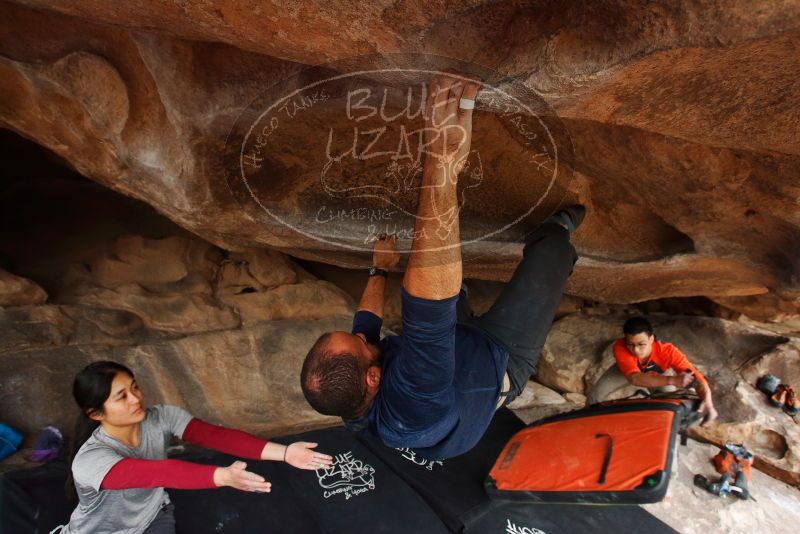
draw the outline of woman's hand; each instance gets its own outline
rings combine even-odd
[[[381,233],[374,245],[373,264],[374,266],[388,271],[395,267],[400,260],[400,256],[396,249],[396,234],[387,235]]]
[[[214,482],[218,487],[227,486],[244,491],[259,492],[271,492],[271,483],[266,481],[263,477],[254,473],[246,471],[247,464],[241,461],[237,461],[227,467],[223,468],[217,468],[214,473]]]
[[[313,470],[331,467],[333,458],[331,456],[312,450],[318,446],[318,443],[300,442],[296,442],[287,446],[285,458],[286,463],[300,469]]]

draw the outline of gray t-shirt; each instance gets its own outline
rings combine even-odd
[[[157,515],[163,505],[170,502],[164,488],[114,490],[101,490],[100,486],[105,476],[116,463],[125,458],[156,460],[167,459],[166,451],[172,436],[182,438],[184,430],[193,416],[178,406],[156,405],[147,409],[145,418],[141,423],[139,447],[133,448],[108,435],[101,426],[97,428],[76,454],[72,466],[72,471],[80,503],[71,516],[70,521],[63,533],[74,534],[138,534],[143,533]]]

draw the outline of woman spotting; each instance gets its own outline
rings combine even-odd
[[[73,395],[82,412],[73,447],[72,476],[79,503],[68,524],[56,528],[50,533],[73,534],[125,533],[130,534],[175,534],[175,522],[172,505],[165,489],[201,489],[228,486],[244,491],[269,492],[271,484],[259,475],[246,471],[246,464],[238,460],[226,468],[167,459],[167,447],[172,436],[214,450],[246,459],[283,461],[297,468],[311,470],[330,467],[332,457],[315,451],[316,443],[296,442],[287,446],[263,440],[243,432],[209,424],[174,406],[158,405],[146,408],[132,371],[120,364],[108,361],[91,363],[76,376],[73,385]]]

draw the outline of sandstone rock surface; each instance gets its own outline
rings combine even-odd
[[[273,251],[247,251],[231,255],[196,238],[173,236],[157,239],[128,234],[120,237],[106,250],[97,250],[84,262],[72,264],[62,278],[55,303],[0,308],[0,406],[5,422],[19,429],[30,439],[44,426],[52,423],[70,432],[77,410],[71,397],[71,382],[76,372],[93,360],[108,359],[122,362],[133,369],[149,403],[165,402],[180,405],[202,418],[268,436],[337,422],[314,412],[306,403],[299,388],[300,367],[309,347],[318,336],[328,330],[350,330],[354,304],[346,293],[329,282],[316,279],[284,255]]]
[[[35,305],[44,303],[47,298],[47,293],[33,281],[23,277],[21,277],[0,269],[0,306],[14,306]]]
[[[223,424],[265,436],[291,432],[337,423],[336,419],[321,416],[306,404],[299,387],[298,375],[308,346],[325,330],[348,328],[349,317],[314,320],[271,321],[252,327],[201,334],[132,346],[111,346],[74,344],[47,349],[36,349],[3,354],[2,392],[0,402],[6,423],[23,431],[31,440],[44,425],[53,424],[71,431],[78,411],[71,396],[71,381],[77,371],[92,361],[108,358],[123,363],[134,371],[147,403],[167,403],[182,406],[196,416],[217,424]]]
[[[371,238],[386,226],[403,234],[413,222],[414,189],[394,197],[344,195],[335,186],[385,188],[409,169],[353,164],[333,186],[321,179],[328,130],[351,131],[354,126],[335,109],[336,99],[286,113],[306,113],[267,148],[251,194],[231,184],[230,133],[262,109],[247,107],[277,83],[302,86],[304,68],[332,61],[341,72],[389,63],[394,54],[419,54],[416,66],[472,65],[505,88],[515,87],[560,116],[556,145],[563,144],[560,177],[549,190],[537,170],[515,163],[526,146],[512,135],[498,110],[510,100],[478,100],[474,146],[480,148],[485,179],[465,194],[461,217],[466,276],[488,280],[508,280],[520,256],[520,235],[561,205],[579,199],[591,208],[575,241],[582,256],[567,291],[580,297],[626,304],[660,297],[705,295],[764,320],[789,320],[798,314],[800,150],[796,133],[800,94],[794,75],[800,67],[795,45],[800,34],[800,4],[792,0],[766,4],[755,13],[748,2],[691,1],[664,8],[641,2],[609,2],[591,8],[579,2],[526,4],[476,1],[457,6],[419,7],[412,3],[343,4],[336,8],[314,1],[276,7],[236,0],[209,7],[204,4],[126,3],[28,0],[0,5],[0,124],[46,147],[84,175],[119,192],[144,201],[185,228],[228,250],[271,247],[300,257],[348,267],[369,265]],[[397,95],[420,80],[400,73],[371,79]],[[522,212],[530,214],[505,235],[488,232],[517,219]],[[401,237],[400,247],[407,249],[411,240]],[[191,305],[202,309],[202,296]]]

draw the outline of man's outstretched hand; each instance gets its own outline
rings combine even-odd
[[[702,421],[701,426],[705,427],[708,426],[715,421],[718,417],[718,413],[712,403],[708,401],[703,401],[700,405],[699,412],[705,414]]]
[[[695,380],[694,374],[686,372],[688,373],[682,373],[670,378],[671,385],[673,385],[680,389],[688,388]]]
[[[396,234],[387,235],[382,233],[375,242],[373,258],[373,264],[374,266],[388,271],[395,267],[400,260],[400,256],[396,249]]]
[[[464,109],[459,107],[461,99],[474,100],[478,92],[480,83],[468,77],[454,74],[437,76],[426,85],[427,95],[425,110],[425,139],[426,165],[434,165],[445,170],[448,177],[455,181],[458,173],[463,168],[470,150],[472,130],[472,109]]]

